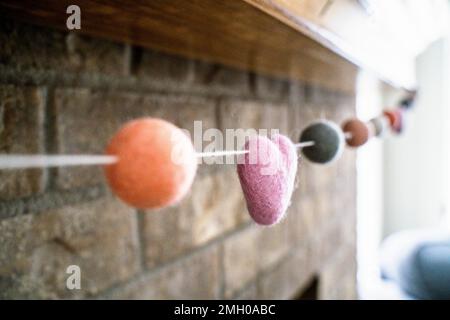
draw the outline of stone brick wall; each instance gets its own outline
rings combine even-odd
[[[201,166],[189,196],[178,206],[156,212],[139,212],[123,204],[112,195],[105,184],[101,167],[82,167],[4,171],[0,172],[0,298],[123,298],[144,299],[177,298],[297,298],[313,279],[318,279],[318,298],[355,298],[355,161],[353,152],[347,150],[342,159],[332,166],[316,166],[302,161],[292,205],[287,218],[273,228],[255,226],[249,219],[234,165]],[[195,120],[202,120],[204,128],[278,128],[296,140],[303,126],[322,116],[339,122],[354,113],[355,96],[240,71],[213,64],[175,57],[122,44],[30,26],[2,19],[0,29],[0,153],[101,153],[109,138],[127,120],[142,116],[161,117],[191,131]],[[66,268],[74,263],[82,269],[82,289],[70,291],[66,287]]]

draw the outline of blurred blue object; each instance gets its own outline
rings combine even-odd
[[[411,230],[397,233],[387,238],[384,242],[381,248],[380,264],[382,277],[396,282],[398,286],[408,294],[419,299],[450,299],[450,232],[437,230]]]

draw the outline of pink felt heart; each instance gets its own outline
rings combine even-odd
[[[284,215],[289,205],[293,190],[297,168],[297,159],[296,148],[289,138],[282,135],[275,135],[271,139],[261,136],[250,137],[243,148],[250,151],[240,157],[237,169],[240,181],[247,204],[248,211],[255,222],[262,225],[272,225],[280,221]]]

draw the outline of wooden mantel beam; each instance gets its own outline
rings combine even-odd
[[[351,46],[341,45],[339,38],[318,25],[290,6],[291,2],[284,0],[136,0],[39,0],[0,0],[0,15],[34,24],[49,26],[67,31],[66,24],[66,8],[73,3],[81,7],[81,30],[70,31],[132,44],[182,56],[214,62],[241,69],[278,77],[294,79],[338,91],[354,92],[356,75],[363,59],[353,52]],[[384,75],[382,71],[380,77],[398,87],[408,87],[404,83]]]

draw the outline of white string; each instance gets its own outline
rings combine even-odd
[[[305,148],[310,147],[315,145],[315,142],[313,141],[307,141],[303,142],[295,144],[295,147],[298,148]]]
[[[202,157],[217,157],[221,156],[238,155],[245,154],[249,153],[249,150],[223,150],[225,151],[205,152],[201,153],[197,153],[197,157],[201,158]],[[316,145],[314,141],[305,141],[307,142],[303,142],[295,144],[293,145],[297,148],[304,148]]]
[[[249,150],[231,150],[227,151],[223,151],[207,152],[197,153],[196,156],[200,158],[205,157],[215,157],[233,155],[237,155],[249,153]]]
[[[353,135],[351,132],[344,132],[344,136],[346,140],[348,140],[352,139]]]
[[[119,159],[115,156],[105,155],[31,155],[9,154],[7,155],[0,155],[0,169],[6,170],[11,169],[19,169],[53,167],[77,166],[98,165],[107,165],[116,163]],[[245,154],[249,152],[249,150],[224,150],[226,151],[196,153],[196,157],[213,157],[235,155]],[[295,144],[295,148],[306,148],[314,145],[314,141],[308,141]]]
[[[0,169],[34,168],[47,167],[62,167],[67,166],[90,165],[105,165],[112,164],[118,161],[118,158],[114,156],[102,155],[23,155],[11,154],[9,155],[0,155]]]

